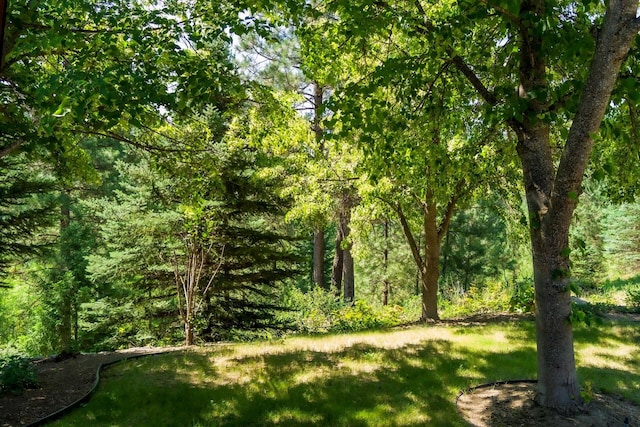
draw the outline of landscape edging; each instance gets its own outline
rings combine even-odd
[[[25,425],[22,427],[35,427],[44,425],[57,419],[84,403],[88,402],[96,390],[100,380],[100,373],[103,369],[122,362],[149,356],[154,356],[167,353],[171,351],[163,351],[155,353],[140,354],[124,357],[120,359],[108,362],[100,363],[96,371],[96,376],[93,384],[90,390],[85,395],[68,405],[54,412],[31,423]]]

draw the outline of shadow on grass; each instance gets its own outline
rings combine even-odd
[[[278,354],[238,355],[224,348],[192,351],[129,362],[106,371],[98,392],[88,404],[55,424],[61,426],[321,426],[466,426],[456,409],[455,398],[458,391],[479,383],[535,377],[535,332],[532,323],[516,325],[477,328],[475,337],[470,331],[454,330],[455,341],[427,340],[390,349],[364,343],[355,344],[338,351],[305,350],[278,348]],[[640,377],[637,362],[622,359],[614,361],[629,367],[629,371],[590,367],[579,370],[580,379],[592,381],[595,389],[609,392],[630,390],[628,397],[637,402]],[[616,328],[579,329],[576,333],[577,343],[595,343],[606,351],[607,345],[628,344],[637,336],[632,327],[617,324]],[[322,339],[318,338],[316,349],[322,348]],[[502,332],[502,338],[492,338],[496,332]]]
[[[631,287],[640,286],[640,274],[635,276],[627,279],[618,279],[611,281],[607,281],[602,285],[604,291],[613,290],[623,290],[627,289]]]
[[[357,426],[413,425],[456,426],[466,425],[457,412],[454,399],[458,391],[483,380],[534,377],[535,355],[528,347],[497,353],[470,351],[465,347],[436,339],[395,349],[386,349],[366,344],[357,344],[337,352],[301,351],[245,357],[227,360],[223,365],[216,365],[206,354],[191,352],[132,362],[105,372],[105,382],[91,402],[55,425],[76,426],[94,425],[127,426],[302,426],[306,425]]]

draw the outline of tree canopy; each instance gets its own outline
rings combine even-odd
[[[539,403],[568,413],[582,408],[573,347],[572,275],[599,281],[612,274],[602,258],[617,257],[616,270],[637,275],[638,239],[635,224],[640,156],[638,132],[638,1],[500,0],[414,1],[392,0],[165,2],[36,1],[2,3],[2,43],[0,65],[0,270],[21,298],[34,298],[39,308],[31,317],[43,333],[37,351],[111,348],[132,343],[214,340],[242,336],[248,331],[276,331],[288,327],[287,304],[318,324],[330,323],[337,310],[365,324],[374,323],[366,298],[371,304],[417,306],[420,320],[436,320],[453,295],[501,285],[512,293],[512,307],[533,307],[528,295],[535,294]]]

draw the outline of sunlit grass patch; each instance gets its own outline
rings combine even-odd
[[[420,326],[389,331],[315,337],[298,337],[276,342],[215,345],[127,362],[107,370],[98,392],[88,404],[56,424],[64,426],[161,426],[165,425],[232,426],[262,425],[285,426],[323,425],[340,426],[465,426],[455,407],[455,396],[461,389],[483,382],[521,378],[535,378],[535,337],[532,321],[469,327],[455,326]],[[603,387],[618,390],[640,402],[640,397],[631,389],[640,377],[637,363],[624,353],[634,345],[635,335],[625,327],[602,326],[600,331],[578,330],[576,342],[582,377],[593,381],[596,391],[601,376],[609,375]]]

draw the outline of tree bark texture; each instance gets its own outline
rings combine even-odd
[[[438,237],[437,224],[437,216],[435,203],[431,202],[428,195],[423,209],[424,258],[417,242],[401,207],[397,205],[397,212],[406,238],[410,248],[419,273],[422,301],[422,310],[421,321],[434,320],[439,320],[437,300],[438,290],[439,268],[438,264],[440,249],[440,241]]]
[[[351,250],[351,244],[349,240],[350,229],[351,211],[357,202],[350,189],[345,189],[341,195],[338,214],[338,227],[336,239],[336,246],[331,281],[331,286],[339,294],[341,291],[345,302],[352,302],[355,297],[355,288],[354,265]]]
[[[383,306],[388,306],[390,287],[388,272],[389,248],[389,220],[384,220],[383,231],[384,244],[383,253],[383,268],[384,276],[383,281],[382,302]]]
[[[344,251],[341,246],[342,241],[344,237],[342,234],[342,230],[341,227],[338,227],[335,244],[335,250],[333,263],[332,268],[331,281],[330,279],[331,285],[330,286],[334,291],[337,296],[342,295],[342,282],[344,267]]]
[[[545,57],[542,38],[535,29],[537,19],[544,15],[545,2],[541,0],[524,1],[521,8],[520,95],[529,102],[522,123],[510,124],[518,137],[517,151],[521,160],[529,215],[535,286],[537,342],[538,389],[537,399],[539,403],[568,413],[580,410],[581,400],[575,362],[571,321],[571,298],[569,288],[569,228],[581,189],[584,174],[593,144],[591,135],[598,131],[611,96],[622,62],[638,31],[637,0],[616,0],[609,2],[586,83],[557,170],[555,169],[551,152],[550,127],[538,117],[549,107],[530,93],[542,93],[547,89]]]
[[[313,241],[313,267],[312,278],[314,284],[323,288],[326,288],[326,284],[324,270],[325,239],[325,234],[323,229],[319,228],[314,230]]]

